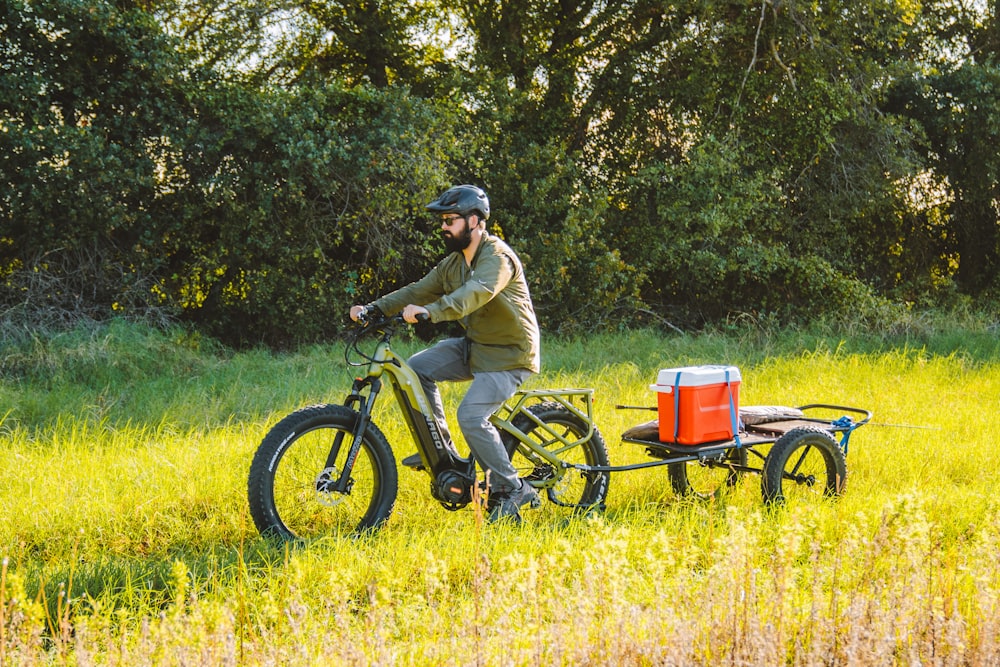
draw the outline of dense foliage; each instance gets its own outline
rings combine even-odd
[[[181,317],[232,343],[294,344],[337,332],[347,307],[421,275],[441,251],[421,204],[455,181],[480,183],[492,196],[495,228],[522,253],[545,329],[610,328],[649,318],[687,328],[744,313],[784,321],[872,312],[886,305],[994,298],[1000,282],[998,210],[1000,106],[996,7],[954,0],[799,3],[517,0],[269,2],[0,0],[0,306],[6,315],[38,322],[117,313]]]

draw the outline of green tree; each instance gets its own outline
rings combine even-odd
[[[285,345],[320,339],[343,328],[348,305],[365,301],[426,269],[440,251],[431,234],[435,227],[418,204],[429,201],[445,181],[443,153],[453,140],[443,110],[397,90],[345,89],[332,84],[262,97],[234,90],[210,109],[217,117],[203,119],[194,149],[181,157],[177,171],[197,175],[196,187],[186,187],[181,228],[171,252],[177,267],[164,289],[185,311],[185,316],[229,342]]]
[[[600,136],[595,139],[594,159],[617,204],[608,210],[621,213],[609,228],[622,230],[625,258],[651,279],[643,291],[646,301],[699,322],[709,313],[715,320],[730,308],[754,312],[773,308],[805,318],[852,307],[835,296],[867,293],[866,285],[889,289],[899,280],[901,258],[890,250],[909,240],[909,204],[899,180],[909,178],[918,166],[908,126],[882,114],[879,106],[888,82],[912,68],[910,61],[923,45],[914,26],[915,16],[903,3],[712,3],[700,3],[673,23],[683,27],[645,56],[633,84],[621,87],[624,99],[607,110]],[[670,198],[692,199],[677,191],[677,182],[695,191],[706,211],[689,210],[693,218],[726,210],[728,219],[707,228],[677,226],[662,214]],[[691,253],[693,244],[734,275],[726,279],[715,270],[692,270],[687,289],[664,294],[663,287],[677,282],[677,272],[703,265]],[[777,298],[769,287],[778,273],[784,281],[800,281],[797,299]],[[732,169],[708,168],[707,157],[690,149],[717,150],[735,163]],[[720,285],[728,286],[730,298],[707,304],[705,295],[716,293]],[[742,210],[726,203],[739,195],[744,199]],[[818,298],[826,283],[832,298]],[[659,269],[669,265],[669,281]],[[850,290],[842,285],[858,281]]]
[[[9,275],[32,276],[35,269],[61,278],[33,296],[68,309],[148,305],[147,272],[154,273],[159,257],[151,240],[161,219],[157,168],[190,114],[188,87],[174,41],[162,33],[151,16],[128,2],[119,6],[75,0],[3,1],[3,37],[0,59],[0,218],[6,243],[0,245],[0,266]],[[24,281],[11,286],[10,301],[24,300]]]
[[[437,2],[404,0],[335,0],[328,2],[314,2],[310,0],[288,0],[285,6],[284,38],[279,48],[272,49],[274,56],[269,72],[275,79],[285,83],[300,84],[335,81],[343,85],[368,85],[377,88],[400,86],[428,96],[437,89],[438,83],[451,70],[443,52],[447,45],[441,43],[447,33],[446,17]]]
[[[950,233],[958,260],[956,280],[963,291],[975,296],[996,285],[1000,264],[1000,163],[996,148],[1000,140],[1000,68],[969,63],[949,72],[910,80],[897,87],[895,105],[889,108],[918,120],[926,135],[927,160],[937,173],[946,178],[951,190],[951,197],[947,207]]]
[[[662,4],[641,0],[618,3],[522,0],[495,3],[472,0],[458,4],[458,12],[469,32],[468,93],[478,140],[478,160],[461,165],[467,173],[477,176],[497,200],[503,228],[514,242],[524,238],[524,253],[529,262],[543,323],[550,329],[603,326],[622,319],[621,312],[634,306],[640,278],[632,259],[619,252],[617,229],[606,225],[610,200],[601,162],[610,156],[595,144],[604,131],[603,124],[626,100],[631,80],[641,77],[640,67],[652,49],[676,34],[682,11],[667,13]]]
[[[143,8],[68,0],[6,4],[0,104],[0,188],[2,301],[7,307],[20,303],[101,317],[113,313],[167,308],[234,343],[285,344],[314,339],[339,329],[348,305],[425,267],[437,253],[417,208],[448,181],[443,172],[446,149],[454,143],[447,111],[393,87],[379,91],[324,83],[283,92],[255,85],[256,78],[216,71],[164,32],[164,21]]]
[[[1000,270],[1000,161],[996,149],[1000,135],[1000,20],[997,2],[992,2],[986,14],[947,4],[954,11],[936,16],[932,26],[933,39],[928,41],[924,70],[897,82],[885,109],[916,121],[923,134],[923,141],[916,144],[923,152],[924,163],[949,191],[944,208],[947,233],[945,238],[958,266],[954,279],[963,292],[976,296],[998,286]]]
[[[288,47],[289,29],[293,24],[294,13],[288,3],[268,0],[148,0],[137,3],[138,7],[150,13],[166,33],[174,38],[177,50],[192,64],[227,78],[247,78],[263,85],[269,82],[280,63],[281,56]]]
[[[863,284],[845,292],[833,283],[893,284],[899,267],[883,261],[891,247],[906,241],[906,200],[897,182],[914,171],[907,126],[883,117],[877,106],[887,78],[902,70],[921,43],[913,33],[914,14],[906,4],[710,2],[670,4],[638,0],[620,3],[576,2],[465,2],[459,7],[473,37],[470,75],[475,82],[476,118],[484,132],[482,177],[508,206],[515,219],[504,224],[513,235],[536,239],[526,254],[546,271],[546,297],[552,295],[553,314],[582,313],[573,323],[602,322],[609,307],[635,305],[635,297],[694,322],[726,314],[726,308],[766,309],[773,300],[767,286],[777,270],[815,296],[827,284],[834,293],[866,292]],[[717,216],[722,209],[735,217],[703,228],[666,218],[677,180],[704,191],[694,199],[711,209],[691,216]],[[717,149],[738,162],[734,171],[705,167],[706,157],[691,154],[694,146]],[[802,302],[781,301],[783,310],[814,314],[828,303],[812,297]],[[692,249],[730,276],[743,271],[745,279],[725,280],[690,253]],[[704,301],[725,283],[733,297],[711,306]],[[743,202],[750,219],[739,213],[733,192],[763,199]],[[664,289],[678,280],[685,273],[686,289]],[[848,304],[830,303],[834,311]]]

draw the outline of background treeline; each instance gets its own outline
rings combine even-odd
[[[960,303],[995,304],[1000,283],[1000,29],[997,0],[746,1],[356,0],[0,0],[0,307],[5,317],[40,324],[121,314],[183,319],[231,344],[290,345],[337,333],[347,307],[420,275],[442,251],[423,204],[455,181],[481,184],[491,194],[496,231],[510,240],[525,260],[544,328],[560,332],[657,321],[688,329],[742,314],[783,323],[837,317],[876,318],[895,308]]]

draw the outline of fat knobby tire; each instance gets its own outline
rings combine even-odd
[[[256,451],[250,468],[248,480],[248,496],[250,513],[261,535],[286,541],[294,541],[303,537],[286,525],[275,502],[274,485],[276,472],[280,469],[283,458],[302,436],[318,429],[336,429],[346,432],[342,446],[345,452],[351,441],[350,435],[358,420],[358,413],[343,405],[322,404],[303,408],[285,417],[268,432]],[[360,532],[377,528],[386,521],[392,512],[398,489],[397,469],[391,449],[384,435],[375,424],[369,423],[362,444],[372,462],[373,473],[377,475],[368,508],[353,529]],[[317,474],[324,468],[325,460],[315,460],[315,469]],[[359,452],[359,460],[366,452]],[[305,502],[319,502],[313,498]]]
[[[765,503],[783,503],[786,498],[786,488],[793,488],[799,483],[789,478],[794,471],[787,469],[790,463],[793,469],[800,456],[814,449],[821,456],[824,470],[822,478],[817,477],[814,482],[819,488],[824,496],[836,496],[844,493],[847,477],[847,470],[845,454],[829,431],[814,427],[800,427],[787,432],[774,443],[765,461],[762,478],[762,492]]]
[[[610,476],[609,472],[595,472],[585,473],[567,469],[566,475],[581,475],[586,479],[580,498],[563,498],[582,512],[591,509],[603,509],[609,486]],[[526,408],[540,421],[547,424],[558,424],[580,435],[585,434],[589,429],[588,424],[578,416],[556,402],[542,402]],[[582,449],[587,465],[609,467],[608,453],[602,436],[595,425],[591,438],[578,447]],[[507,434],[503,434],[505,445],[516,467],[525,462],[517,450],[518,440]],[[526,434],[538,427],[528,416],[520,415],[512,423]],[[548,496],[552,499],[555,491],[550,488]]]

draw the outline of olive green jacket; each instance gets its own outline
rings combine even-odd
[[[422,278],[373,302],[387,315],[398,313],[408,304],[425,306],[432,322],[459,321],[465,329],[466,337],[471,341],[470,366],[472,372],[509,370],[523,368],[537,373],[540,369],[540,335],[522,265],[514,251],[499,238],[485,234],[469,267],[460,251],[451,253]]]

